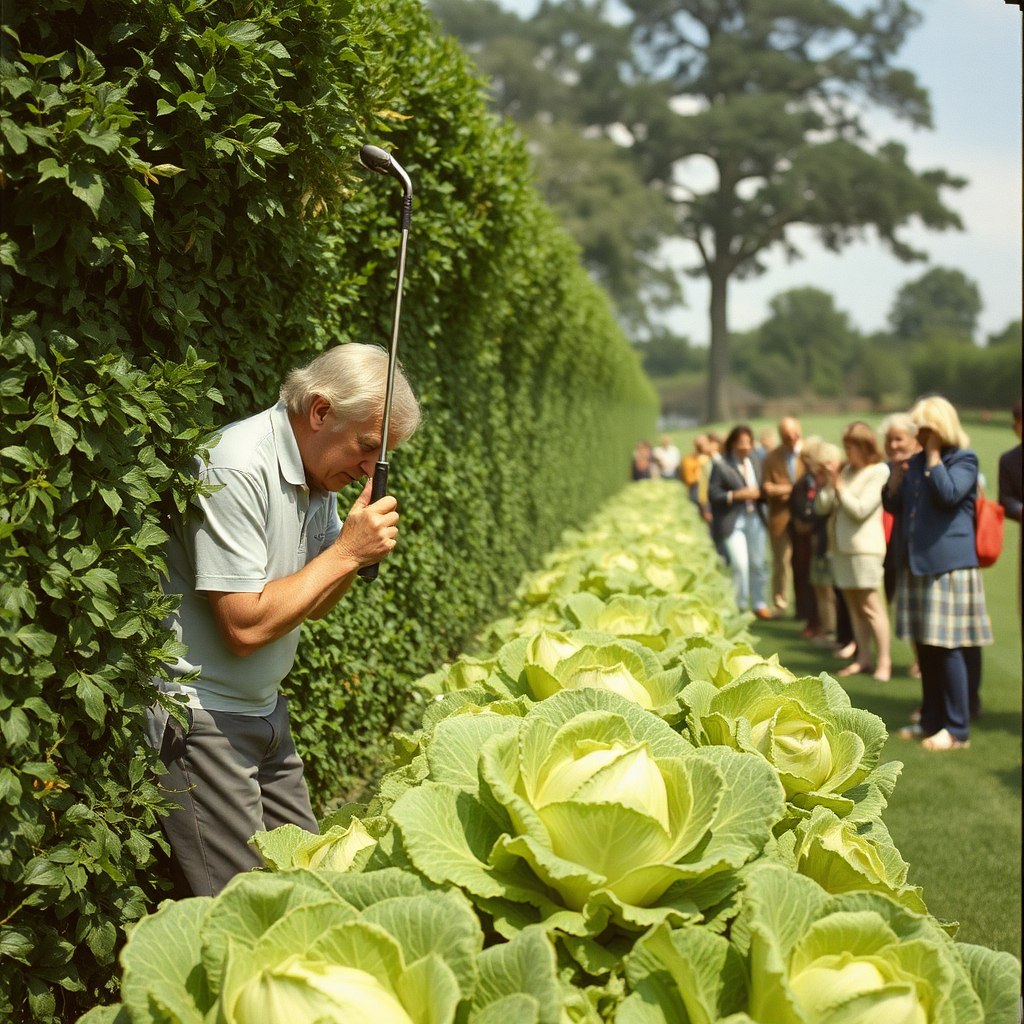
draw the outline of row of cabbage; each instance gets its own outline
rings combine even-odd
[[[420,730],[395,736],[395,760],[370,804],[345,806],[323,822],[319,837],[289,825],[253,839],[271,870],[238,877],[219,897],[170,903],[136,927],[123,953],[122,1004],[92,1011],[82,1021],[295,1024],[341,1021],[381,1024],[713,1024],[1009,1024],[1018,1020],[1019,964],[1011,955],[953,941],[955,927],[932,918],[881,818],[902,767],[879,761],[887,732],[877,716],[853,707],[844,689],[827,675],[801,678],[756,653],[702,524],[677,484],[645,481],[629,487],[520,586],[514,613],[479,637],[479,650],[419,682],[424,705]]]

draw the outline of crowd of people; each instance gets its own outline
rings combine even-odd
[[[764,620],[787,615],[793,594],[793,614],[802,624],[802,638],[831,651],[842,664],[837,677],[867,674],[883,684],[892,678],[890,607],[897,636],[911,645],[915,656],[909,674],[921,680],[923,700],[899,735],[937,751],[960,749],[969,744],[970,722],[981,715],[982,648],[993,642],[976,545],[976,509],[984,479],[954,406],[936,395],[917,402],[909,412],[889,415],[877,432],[863,420],[850,423],[843,432],[840,447],[820,437],[804,437],[798,419],[785,416],[778,424],[778,441],[770,430],[755,439],[751,426],[737,424],[725,438],[713,432],[699,435],[684,457],[666,434],[655,448],[641,443],[634,456],[633,480],[657,476],[680,479],[709,527],[714,544],[731,573],[738,607]],[[999,500],[1007,519],[1020,523],[1022,499],[1020,443],[999,460]],[[1021,440],[1021,401],[1013,408],[1013,429]]]

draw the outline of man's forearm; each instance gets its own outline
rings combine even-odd
[[[260,593],[209,593],[208,597],[220,634],[233,654],[244,657],[288,634],[306,619],[326,615],[347,590],[360,564],[334,545],[293,575],[268,582]]]

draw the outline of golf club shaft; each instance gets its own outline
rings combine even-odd
[[[375,467],[371,495],[371,505],[387,494],[388,463],[387,452],[391,409],[397,365],[397,350],[408,236],[411,223],[412,200],[411,183],[403,171],[401,177],[404,189],[401,227],[401,235],[390,350],[389,354],[387,380],[381,430],[381,456]],[[367,580],[375,580],[379,572],[379,562],[359,568],[358,575]]]

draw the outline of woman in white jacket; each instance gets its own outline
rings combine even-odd
[[[874,431],[864,422],[854,422],[844,430],[843,441],[847,461],[841,468],[836,462],[827,467],[826,477],[815,501],[815,511],[822,515],[832,513],[832,565],[835,583],[842,591],[850,612],[856,643],[854,661],[836,674],[840,676],[869,673],[878,681],[889,681],[892,672],[889,621],[879,590],[883,582],[883,566],[886,550],[882,513],[882,491],[889,477],[889,467],[882,461]],[[877,659],[871,657],[872,637],[877,648]]]

